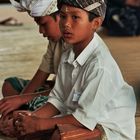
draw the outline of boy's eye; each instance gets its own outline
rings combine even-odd
[[[66,17],[65,15],[60,14],[60,18],[63,19],[67,18]]]
[[[73,19],[76,20],[80,18],[79,16],[72,16]]]

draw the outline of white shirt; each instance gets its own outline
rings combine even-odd
[[[64,53],[61,60],[58,72],[56,79],[56,83],[53,90],[51,92],[48,101],[52,104],[64,115],[68,114],[72,114],[79,122],[89,129],[93,130],[97,124],[102,125],[106,133],[108,140],[135,140],[135,122],[136,102],[134,93],[133,88],[126,83],[123,78],[119,68],[106,46],[99,36],[95,33],[94,37],[88,45],[75,60],[75,55],[72,48]]]

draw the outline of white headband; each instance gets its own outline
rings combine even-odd
[[[20,2],[18,2],[14,0],[10,0],[10,1],[12,4],[18,11],[23,12],[28,12],[30,16],[35,17],[43,16],[52,14],[52,13],[57,11],[58,10],[57,7],[57,0],[20,0]]]
[[[94,9],[95,9],[101,5],[101,3],[97,2],[95,3],[94,3],[84,8],[85,10],[90,11]]]

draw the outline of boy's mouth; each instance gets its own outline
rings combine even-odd
[[[63,37],[66,38],[71,38],[72,37],[72,33],[68,32],[69,31],[64,31],[63,33]]]

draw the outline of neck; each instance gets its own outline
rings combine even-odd
[[[93,36],[90,37],[90,38],[84,41],[79,42],[75,44],[73,44],[73,50],[75,54],[75,60],[77,58],[82,51],[86,48],[89,43],[93,38]]]

